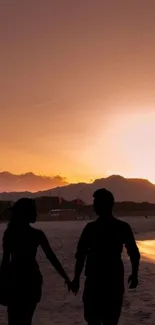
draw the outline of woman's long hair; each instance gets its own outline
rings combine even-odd
[[[24,227],[30,223],[34,223],[36,220],[36,208],[35,201],[34,199],[26,198],[22,198],[17,201],[16,201],[11,209],[11,215],[10,220],[8,223],[8,225],[3,237],[3,241],[6,233],[10,235],[15,231],[19,229]]]

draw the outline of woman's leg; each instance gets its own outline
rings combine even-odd
[[[31,325],[32,323],[33,316],[36,308],[36,304],[34,305],[29,306],[29,308],[27,310],[26,316],[27,314],[26,318],[27,316],[26,321],[27,322],[21,324],[27,325]]]
[[[10,304],[8,307],[8,325],[31,325],[32,323],[32,319],[36,308],[36,304],[30,305],[22,304],[24,305],[18,304]]]
[[[14,314],[14,309],[12,305],[9,305],[7,309],[8,319],[8,325],[12,325],[15,324],[15,318],[16,318]]]

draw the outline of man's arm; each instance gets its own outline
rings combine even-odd
[[[129,278],[129,282],[131,282],[130,287],[136,287],[138,283],[138,276],[140,257],[140,253],[135,240],[133,232],[131,228],[128,224],[126,224],[125,231],[125,246],[127,250],[127,252],[130,258],[132,269],[132,274]]]
[[[75,270],[74,279],[72,283],[72,291],[75,293],[77,293],[79,289],[80,279],[81,274],[84,266],[85,261],[89,246],[89,226],[87,225],[84,229],[81,235],[77,246],[77,250],[75,255],[76,261],[75,266]]]

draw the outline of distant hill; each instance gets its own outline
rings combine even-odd
[[[138,202],[146,202],[155,203],[155,185],[147,180],[143,179],[128,179],[120,176],[114,175],[109,177],[96,180],[90,184],[80,183],[82,184],[72,184],[61,188],[60,191],[62,197],[67,200],[71,199],[71,200],[77,197],[81,198],[86,204],[92,204],[92,197],[93,193],[96,189],[104,187],[111,191],[114,195],[117,202],[127,201]],[[54,189],[51,191],[51,195],[56,195],[58,189]]]
[[[53,188],[49,190],[32,193],[30,192],[23,192],[15,193],[17,192],[7,193],[0,193],[0,200],[16,201],[19,197],[30,197],[53,196],[57,196],[59,195],[68,201],[74,200],[75,198],[79,198],[87,204],[92,204],[92,195],[95,190],[99,188],[104,187],[112,191],[114,195],[117,202],[127,201],[140,202],[146,202],[155,203],[155,185],[147,180],[143,179],[128,179],[117,175],[114,175],[109,177],[96,180],[90,184],[85,183],[71,184],[65,186]],[[3,184],[1,182],[1,189]]]
[[[58,175],[57,176],[51,177],[36,175],[32,173],[28,173],[19,175],[15,175],[8,172],[0,172],[0,192],[21,192],[25,191],[34,192],[38,191],[38,189],[42,191],[46,190],[50,188],[54,188],[58,186],[63,186],[68,184],[65,178],[62,177]]]

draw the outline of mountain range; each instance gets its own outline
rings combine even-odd
[[[130,179],[117,175],[113,175],[109,177],[95,180],[91,183],[87,183],[67,184],[64,178],[57,179],[58,186],[54,186],[56,180],[53,178],[46,179],[47,183],[45,184],[49,184],[49,190],[32,192],[28,191],[22,191],[18,192],[18,190],[7,191],[3,189],[6,188],[6,183],[3,182],[2,173],[0,173],[0,200],[8,200],[15,201],[21,197],[30,197],[53,196],[59,196],[67,200],[73,200],[76,198],[83,200],[87,204],[91,204],[93,192],[97,189],[103,187],[113,192],[116,201],[119,202],[125,201],[142,202],[146,202],[155,203],[155,184],[153,184],[147,180],[143,179],[130,178]],[[29,173],[28,175],[34,175],[38,181],[38,177],[41,177],[41,182],[45,182],[42,180],[42,176],[37,176],[33,174]],[[27,174],[25,174],[22,179],[26,179],[25,178]],[[26,183],[28,185],[28,179]]]
[[[39,175],[36,175],[30,172],[25,174],[17,175],[7,172],[0,172],[0,192],[21,192],[25,191],[36,192],[38,191],[38,189],[42,191],[59,186],[67,185],[68,184],[65,178],[62,177],[58,175],[51,177]]]

